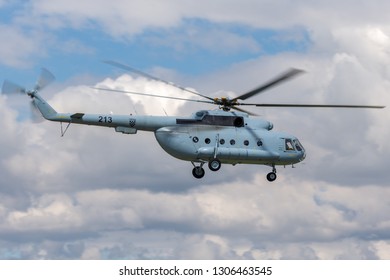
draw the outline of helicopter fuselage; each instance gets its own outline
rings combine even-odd
[[[151,116],[123,115],[102,115],[78,113],[58,113],[37,94],[33,96],[35,104],[46,119],[58,122],[110,127],[114,128],[116,132],[127,134],[136,134],[138,130],[154,132],[156,138],[161,147],[170,155],[179,159],[192,162],[194,166],[194,170],[201,167],[207,161],[211,170],[217,171],[222,163],[227,164],[260,164],[272,166],[275,174],[275,165],[291,165],[302,161],[306,155],[303,147],[296,137],[286,133],[273,131],[273,124],[266,120],[256,117],[251,117],[247,114],[242,112],[227,112],[220,110],[201,110],[188,117]],[[194,177],[203,177],[204,173],[196,175],[193,170]],[[210,165],[211,161],[215,163],[214,167]],[[194,163],[202,164],[196,167]]]
[[[204,114],[202,121],[195,117],[187,119],[176,119],[177,124],[172,126],[165,126],[155,131],[156,138],[161,147],[169,154],[179,159],[195,162],[208,162],[216,158],[222,163],[231,164],[238,164],[242,163],[249,164],[282,165],[288,165],[297,163],[303,160],[305,156],[305,152],[302,146],[299,142],[296,137],[285,133],[271,131],[273,125],[269,122],[259,118],[249,118],[248,114],[217,111],[200,111],[193,115]],[[211,119],[204,122],[205,117]]]

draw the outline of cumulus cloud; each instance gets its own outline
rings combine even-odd
[[[22,29],[12,26],[8,26],[0,23],[0,31],[2,35],[6,38],[0,46],[0,63],[6,65],[15,67],[19,67],[23,66],[26,67],[30,63],[26,63],[26,59],[33,54],[35,54],[42,50],[41,46],[39,42],[42,41],[43,36],[37,32],[33,32],[29,33]]]
[[[104,1],[84,1],[80,3],[74,0],[70,1],[59,0],[55,1],[41,0],[32,1],[28,7],[36,15],[45,19],[57,20],[62,22],[62,26],[69,24],[76,27],[87,27],[94,23],[101,25],[109,32],[114,35],[134,34],[151,27],[173,27],[178,25],[183,18],[202,18],[217,22],[245,24],[260,28],[270,28],[274,29],[290,27],[296,25],[305,25],[309,28],[318,29],[324,25],[328,27],[351,25],[358,25],[368,21],[374,24],[386,24],[387,20],[386,13],[382,12],[390,5],[380,0],[357,4],[351,0],[341,2],[329,1],[325,3],[309,2],[304,5],[297,5],[288,1],[269,2],[255,1],[251,0],[239,3],[232,1],[215,1],[211,3],[207,1],[179,1],[173,0],[162,3],[153,2],[154,9],[150,9],[151,1],[117,1],[114,6]]]
[[[84,1],[81,4],[76,1],[51,1],[41,0],[39,1],[32,1],[29,7],[34,14],[40,18],[52,28],[62,28],[66,26],[71,26],[75,28],[91,28],[96,24],[107,32],[114,36],[125,36],[137,34],[145,28],[159,26],[170,27],[181,21],[181,14],[177,13],[176,2],[157,3],[155,2],[151,3],[140,1],[117,1],[115,5],[111,5],[105,1]],[[152,3],[154,9],[149,9]],[[145,13],[150,16],[144,17]]]
[[[32,200],[30,207],[22,211],[11,211],[2,215],[5,219],[2,225],[3,240],[10,242],[18,236],[26,241],[19,249],[23,252],[27,242],[32,240],[43,246],[35,248],[32,257],[36,258],[44,250],[48,251],[46,257],[57,256],[65,256],[73,258],[153,258],[224,259],[259,258],[284,259],[308,258],[313,259],[379,258],[386,255],[386,236],[390,225],[386,216],[389,209],[385,202],[377,206],[370,212],[365,211],[371,207],[373,201],[378,202],[377,196],[366,201],[367,193],[385,197],[389,197],[389,191],[382,188],[370,187],[356,190],[324,184],[315,187],[311,183],[283,182],[276,188],[262,187],[257,183],[262,180],[257,177],[254,181],[239,185],[235,182],[221,185],[207,185],[182,194],[157,193],[143,190],[121,190],[103,189],[77,192],[71,195],[60,194],[42,195]],[[58,252],[50,252],[49,244],[56,245]],[[31,235],[28,239],[23,237],[27,232]],[[44,236],[46,241],[37,236]],[[10,244],[5,243],[8,249]]]

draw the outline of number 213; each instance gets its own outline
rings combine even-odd
[[[112,123],[112,117],[103,116],[99,116],[98,118],[98,122],[105,123]]]

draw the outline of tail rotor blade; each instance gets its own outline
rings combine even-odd
[[[47,86],[49,84],[53,81],[55,80],[55,78],[53,74],[48,70],[46,68],[42,68],[41,71],[41,73],[39,77],[35,87],[34,89],[36,90],[40,90]]]
[[[44,119],[42,115],[36,105],[34,101],[32,100],[30,103],[30,114],[32,122],[37,123],[39,123],[43,121]]]
[[[26,93],[26,89],[25,88],[10,81],[6,80],[5,80],[2,87],[2,93],[7,95],[18,94],[24,94]]]

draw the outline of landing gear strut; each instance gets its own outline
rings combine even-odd
[[[272,182],[276,180],[276,178],[277,178],[275,165],[272,165],[272,172],[268,173],[267,176],[267,180],[270,182]]]
[[[192,171],[193,176],[198,179],[199,179],[203,178],[205,174],[205,170],[203,168],[203,164],[205,163],[202,163],[198,166],[197,166],[192,162],[190,163],[192,163],[194,167]]]

